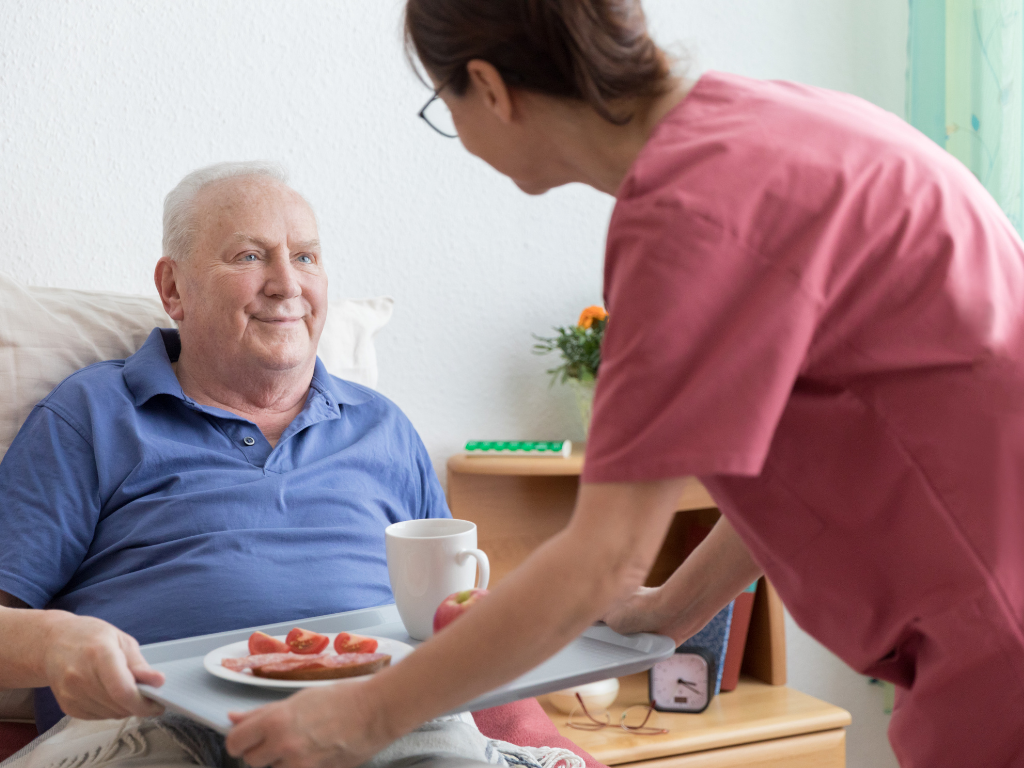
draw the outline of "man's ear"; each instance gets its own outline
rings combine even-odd
[[[166,312],[174,321],[179,322],[184,318],[184,311],[178,284],[182,276],[180,264],[166,257],[162,257],[157,263],[154,276],[156,287]]]
[[[493,65],[486,61],[478,59],[472,59],[466,66],[469,77],[471,90],[481,99],[482,103],[504,123],[510,123],[515,113],[515,107],[511,91],[498,71]]]

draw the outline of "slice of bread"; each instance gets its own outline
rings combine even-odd
[[[389,665],[391,660],[390,654],[344,654],[336,656],[329,656],[306,660],[293,660],[254,667],[251,672],[258,677],[283,680],[322,680],[337,679],[372,674]]]

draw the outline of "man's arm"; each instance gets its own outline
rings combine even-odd
[[[57,610],[32,609],[30,605],[43,605],[69,581],[92,541],[100,509],[94,450],[81,431],[50,407],[37,407],[32,411],[0,464],[0,495],[4,500],[4,536],[0,542],[0,689],[50,687],[64,712],[75,717],[96,719],[155,714],[161,708],[140,695],[136,682],[160,685],[164,678],[147,666],[134,639],[104,621]],[[56,556],[53,542],[60,542]]]
[[[161,685],[164,679],[162,674],[151,669],[141,654],[138,644],[133,638],[104,621],[90,617],[82,617],[62,611],[33,609],[17,597],[0,590],[0,689],[51,687],[64,713],[75,717],[89,719],[121,718],[132,715],[149,716],[158,714],[163,710],[158,704],[142,697],[136,683]]]
[[[731,600],[762,574],[762,570],[727,519],[723,516],[704,540],[660,588],[641,588],[633,595],[610,609],[604,619],[609,626],[624,634],[646,631],[668,635],[680,643],[696,634]]]

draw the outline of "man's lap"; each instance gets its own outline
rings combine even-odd
[[[227,754],[222,735],[178,715],[165,715],[158,718],[92,721],[66,718],[18,753],[0,764],[0,768],[195,768],[244,768],[244,763]],[[489,739],[480,732],[470,715],[460,715],[436,719],[395,742],[365,764],[365,768],[453,768],[460,766],[509,765],[505,757],[512,755],[517,765],[530,765],[533,756],[512,745]],[[566,751],[566,767],[583,760]]]
[[[172,735],[170,728],[157,720],[133,717],[121,720],[103,720],[89,721],[65,718],[30,744],[3,763],[4,768],[98,768],[102,766],[116,766],[120,768],[193,768],[197,765],[206,765],[210,768],[241,768],[241,762],[234,762],[230,765],[212,760],[211,756]]]

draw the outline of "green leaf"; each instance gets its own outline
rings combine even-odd
[[[596,379],[600,364],[600,348],[607,324],[607,320],[595,320],[590,328],[584,329],[577,326],[563,327],[555,327],[556,335],[552,337],[543,337],[533,334],[538,343],[533,345],[533,354],[548,354],[557,350],[561,353],[563,364],[547,371],[552,377],[552,385],[557,379],[564,383],[569,377],[586,381]]]

